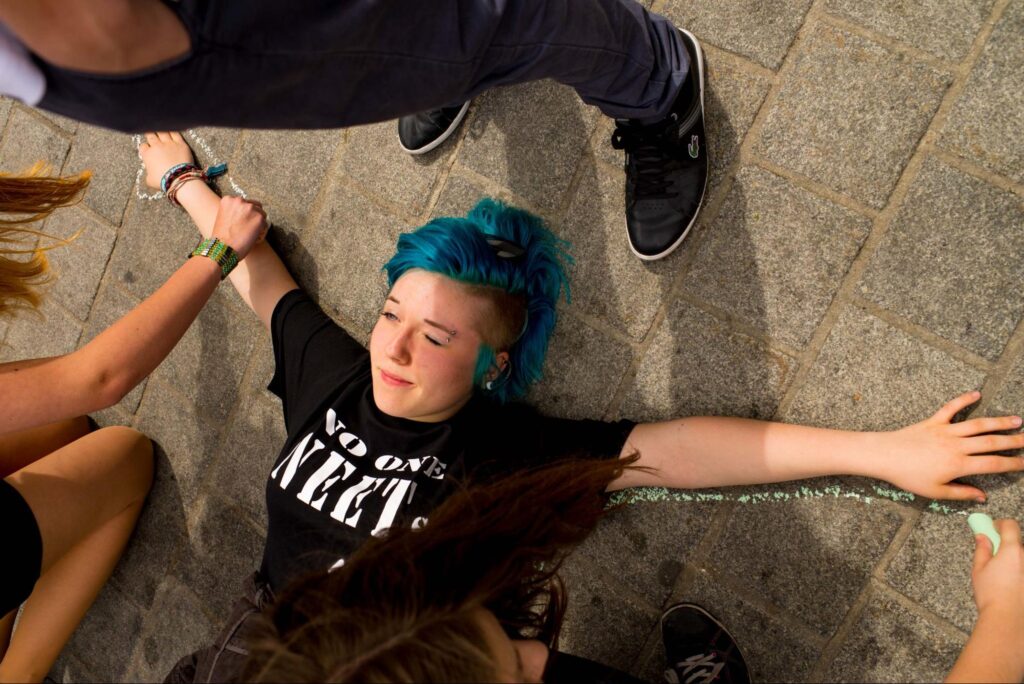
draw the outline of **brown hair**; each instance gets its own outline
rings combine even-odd
[[[28,227],[31,223],[45,219],[57,208],[69,206],[79,201],[91,178],[89,171],[68,177],[52,176],[49,168],[42,161],[24,173],[17,175],[0,174],[0,316],[19,306],[37,307],[41,300],[39,287],[49,280],[49,264],[44,251],[68,241],[56,238]],[[39,236],[53,240],[51,244],[39,246],[34,242]],[[29,258],[16,258],[26,254]]]
[[[479,622],[479,608],[490,609],[513,638],[537,638],[555,647],[566,604],[564,588],[557,574],[565,554],[591,531],[604,511],[606,486],[634,461],[636,457],[606,461],[576,459],[524,472],[493,483],[466,488],[439,506],[423,529],[400,528],[367,542],[339,570],[313,575],[290,586],[264,617],[260,637],[253,641],[243,681],[268,682],[449,682],[493,680],[497,669]]]

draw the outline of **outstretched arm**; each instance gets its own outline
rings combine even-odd
[[[266,242],[261,242],[254,247],[245,260],[240,263],[228,277],[241,297],[256,314],[268,329],[273,311],[281,297],[298,286],[279,257]],[[153,188],[159,188],[161,179],[166,171],[177,164],[193,162],[193,156],[187,144],[179,133],[147,133],[145,142],[139,147],[146,169],[146,183]],[[193,220],[203,237],[210,237],[220,198],[202,181],[191,181],[182,186],[177,195],[177,199]]]
[[[0,414],[0,433],[23,429],[99,410],[115,403],[159,365],[189,327],[220,281],[220,267],[210,258],[194,258],[188,260],[152,295],[82,348],[64,356],[0,364],[0,397],[9,398]],[[220,201],[213,232],[243,258],[265,231],[265,217],[257,205],[235,198]]]
[[[998,552],[994,557],[991,542],[984,536],[977,536],[973,572],[973,585],[979,616],[972,634],[947,678],[946,682],[1024,682],[1024,549],[1021,545],[1019,524],[1012,520],[1000,520],[995,523],[1002,541]]]
[[[995,456],[992,452],[1024,447],[1024,435],[988,434],[1020,427],[1019,417],[981,418],[951,424],[954,415],[980,398],[979,392],[970,392],[950,401],[930,418],[899,430],[888,432],[854,432],[727,417],[696,417],[636,426],[630,435],[622,455],[639,452],[638,465],[653,468],[649,472],[628,470],[611,485],[610,490],[636,486],[660,486],[678,488],[698,488],[778,482],[830,475],[858,475],[884,480],[906,490],[931,498],[984,500],[984,493],[975,487],[950,481],[968,475],[1024,470],[1023,458]]]

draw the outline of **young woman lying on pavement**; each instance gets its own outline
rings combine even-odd
[[[977,391],[959,396],[923,421],[892,432],[850,432],[727,417],[696,417],[649,424],[554,419],[505,401],[519,398],[539,377],[565,279],[560,244],[533,215],[485,199],[465,218],[438,219],[399,239],[396,253],[385,266],[391,288],[365,350],[301,291],[271,247],[261,242],[231,275],[232,283],[272,335],[276,366],[269,388],[281,397],[288,436],[267,483],[268,535],[258,583],[261,596],[312,568],[338,566],[370,537],[394,526],[423,525],[433,509],[469,479],[484,481],[577,453],[600,459],[639,455],[640,469],[626,471],[607,486],[608,491],[646,485],[689,489],[773,482],[840,474],[878,478],[925,497],[984,500],[981,490],[952,480],[967,475],[1024,470],[1024,459],[990,454],[1024,445],[1024,435],[988,434],[1020,426],[1016,416],[951,422],[957,413],[979,399]],[[149,184],[157,188],[166,172],[193,159],[180,134],[149,134],[141,149]],[[204,236],[213,228],[219,198],[197,177],[177,185],[176,200],[187,210]],[[182,660],[173,676],[182,681],[194,677],[200,653]]]
[[[243,680],[255,682],[547,682],[560,681],[637,682],[626,674],[598,670],[555,650],[567,599],[557,571],[568,549],[584,539],[604,511],[600,491],[623,472],[622,461],[572,461],[514,475],[493,484],[457,492],[432,514],[430,524],[420,529],[393,528],[382,538],[369,539],[340,570],[318,572],[292,583],[250,628],[250,655]],[[972,635],[948,677],[947,682],[1021,682],[1024,678],[1024,554],[1017,522],[1002,519],[995,522],[1002,539],[996,556],[987,537],[977,538],[973,580],[979,617]],[[667,662],[665,681],[701,683],[750,681],[739,647],[715,620],[695,605],[676,604],[665,611],[660,625]]]
[[[209,259],[190,259],[157,292],[92,341],[70,354],[0,364],[0,477],[0,512],[5,538],[4,582],[0,595],[0,681],[41,681],[113,570],[136,523],[153,478],[152,445],[141,433],[123,426],[92,430],[85,414],[115,404],[158,365],[184,333],[220,281],[220,267]],[[72,178],[49,177],[40,168],[21,176],[0,176],[0,317],[40,303],[38,288],[47,277],[48,266],[44,251],[33,247],[40,234],[30,226],[56,209],[78,201],[88,182],[88,174]],[[215,233],[244,257],[266,225],[258,206],[231,197],[215,208]],[[20,605],[24,605],[15,631],[14,621]]]

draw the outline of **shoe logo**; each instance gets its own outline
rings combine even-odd
[[[688,146],[688,151],[691,158],[697,159],[699,154],[699,139],[698,135],[692,135],[690,142]]]
[[[725,662],[715,662],[714,653],[711,654],[701,654],[692,656],[676,664],[675,669],[666,671],[664,679],[671,684],[709,684],[715,681],[723,669]]]

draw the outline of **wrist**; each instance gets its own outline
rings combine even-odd
[[[207,182],[193,182],[199,179],[193,179],[193,181],[185,182],[178,190],[175,198],[177,203],[187,211],[193,206],[199,202],[206,196],[210,196],[217,198],[216,194]]]
[[[847,474],[892,482],[889,471],[893,449],[890,444],[892,433],[886,432],[863,431],[854,433],[855,448],[852,452],[856,455],[844,470]]]
[[[201,240],[193,251],[189,254],[189,258],[196,257],[205,257],[216,263],[221,268],[221,279],[225,279],[237,265],[241,258],[234,248],[218,238],[212,237]]]

